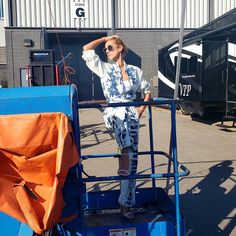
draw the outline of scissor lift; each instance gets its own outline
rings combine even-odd
[[[150,158],[151,162],[151,174],[139,174],[126,177],[114,176],[93,176],[83,175],[83,165],[80,163],[75,169],[71,170],[67,178],[63,191],[64,200],[66,205],[61,216],[76,214],[78,216],[71,221],[55,225],[50,231],[51,235],[68,236],[76,235],[91,236],[147,236],[166,235],[170,236],[174,235],[181,236],[185,235],[185,223],[184,218],[180,211],[179,192],[179,178],[189,174],[189,170],[178,163],[177,156],[176,127],[176,101],[167,99],[154,99],[149,102],[138,102],[107,104],[78,104],[76,87],[72,85],[70,86],[57,86],[25,88],[4,89],[0,90],[0,114],[14,114],[29,113],[52,112],[63,112],[68,116],[71,121],[81,159],[85,160],[95,158],[110,158],[119,157],[120,153],[102,153],[91,155],[81,155],[79,118],[78,113],[78,109],[91,108],[98,108],[126,106],[148,105],[149,132],[150,144],[150,150],[137,153],[141,156]],[[108,181],[117,181],[130,178],[139,180],[152,179],[152,186],[147,188],[137,188],[136,192],[135,219],[130,221],[121,217],[117,200],[119,195],[119,190],[109,190],[88,192],[86,189],[86,183]],[[152,107],[162,105],[169,106],[171,119],[170,144],[169,153],[161,151],[155,149],[153,141]],[[0,222],[4,222],[5,227],[3,232],[0,225],[0,235],[21,235],[23,236],[34,235],[34,233],[28,226],[17,221],[2,213],[0,215]],[[156,186],[156,179],[167,178],[167,184],[172,177],[174,181],[175,199],[173,203],[164,189]],[[158,155],[168,159],[168,167],[166,173],[156,173],[155,168],[155,159]],[[12,234],[12,232],[17,232],[17,234]],[[173,165],[173,171],[170,170]]]

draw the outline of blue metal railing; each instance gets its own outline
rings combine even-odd
[[[187,176],[189,174],[189,170],[185,166],[178,163],[177,151],[176,124],[176,106],[177,100],[157,98],[153,98],[152,101],[147,102],[141,101],[137,102],[117,103],[78,103],[78,109],[89,108],[101,108],[112,107],[131,106],[135,106],[148,105],[149,136],[150,142],[150,151],[138,152],[138,156],[146,155],[150,155],[151,161],[151,174],[142,174],[130,175],[126,177],[114,176],[102,176],[98,177],[94,176],[89,176],[81,179],[82,183],[89,182],[106,181],[126,179],[145,179],[149,178],[152,179],[152,187],[155,188],[155,179],[162,178],[173,178],[174,180],[175,197],[176,219],[176,230],[177,236],[183,235],[181,233],[180,219],[181,220],[180,212],[179,191],[179,177]],[[162,151],[155,151],[154,148],[153,137],[152,106],[163,106],[162,105],[169,106],[171,113],[171,124],[170,147],[170,153],[168,154]],[[155,155],[163,155],[169,159],[168,165],[173,164],[174,169],[172,173],[170,173],[170,166],[167,173],[155,173]],[[81,147],[79,142],[79,149],[80,155],[82,159],[97,158],[118,157],[121,155],[118,153],[101,154],[87,155],[81,155]],[[183,172],[178,172],[180,168]]]

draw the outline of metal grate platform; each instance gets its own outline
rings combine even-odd
[[[135,219],[133,220],[129,220],[123,217],[122,216],[119,209],[114,209],[102,210],[91,212],[85,212],[85,221],[86,227],[94,227],[101,226],[116,225],[131,224],[129,223],[136,224],[137,224],[145,222],[168,221],[174,221],[174,212],[170,212],[170,211],[166,206],[157,204],[148,204],[147,206],[139,208],[134,208],[133,210],[135,214]]]

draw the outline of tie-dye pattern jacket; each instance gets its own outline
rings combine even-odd
[[[127,91],[124,84],[120,67],[119,67],[118,63],[108,63],[101,60],[94,50],[85,50],[82,57],[86,62],[87,67],[101,78],[101,83],[103,92],[106,99],[109,103],[126,102],[132,102],[136,97],[138,92],[144,92],[146,95],[150,90],[150,84],[144,79],[143,75],[143,71],[139,68],[133,65],[125,64],[125,69],[131,86],[129,90]],[[105,110],[104,114],[104,118],[107,128],[112,128],[113,119],[116,112],[121,112],[121,110],[128,110],[126,109],[119,109],[119,107],[114,108],[110,107]],[[137,120],[137,111],[132,107],[128,108]]]

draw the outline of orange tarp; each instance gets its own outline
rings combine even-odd
[[[32,114],[4,115],[0,116],[0,211],[1,211],[29,225],[36,233],[40,234],[51,227],[60,220],[62,210],[64,206],[63,196],[61,191],[69,169],[79,161],[77,147],[75,143],[71,127],[67,117],[61,113],[44,113],[40,114]]]

